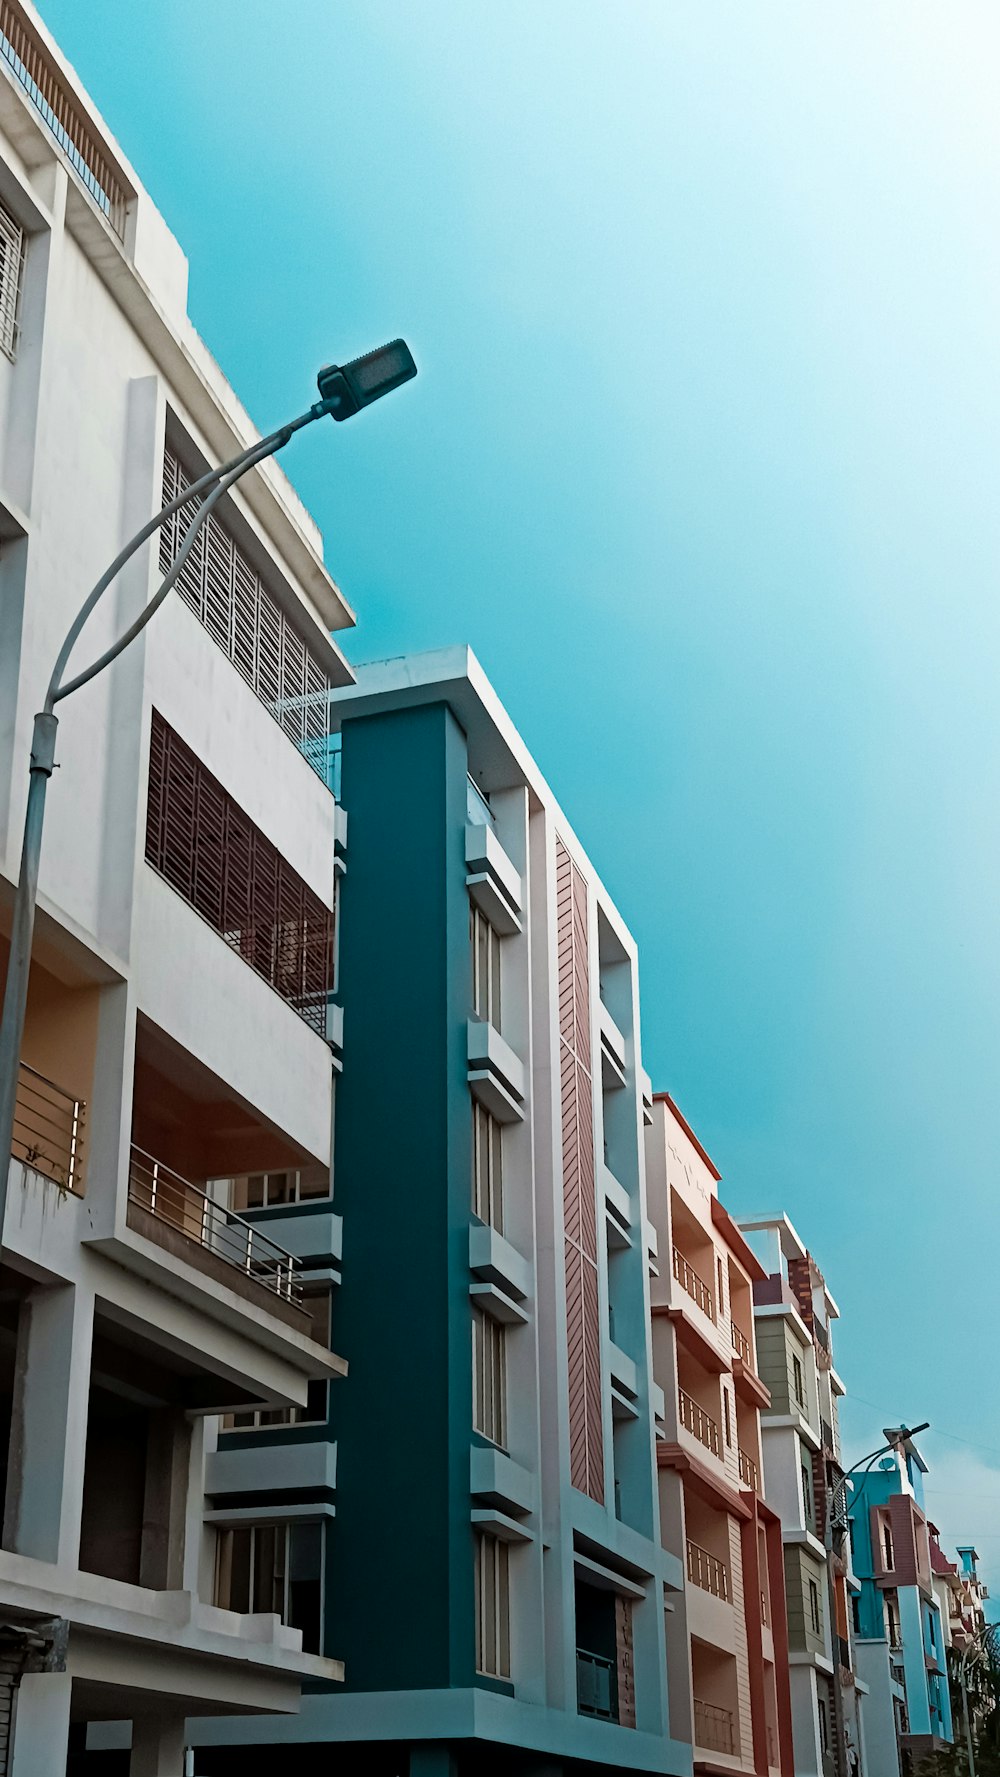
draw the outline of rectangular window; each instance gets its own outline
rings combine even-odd
[[[476,1634],[476,1670],[485,1675],[503,1678],[510,1678],[509,1587],[508,1545],[492,1534],[477,1533],[475,1570],[477,1617]]]
[[[268,710],[328,787],[333,788],[329,719],[330,679],[325,669],[213,512],[207,519],[179,577],[178,591]],[[163,524],[160,531],[159,565],[161,573],[167,574],[200,502],[191,502]],[[168,447],[164,452],[163,505],[168,504],[194,480]]]
[[[498,1446],[504,1447],[506,1438],[505,1327],[477,1307],[472,1311],[473,1396],[473,1425],[475,1430]]]
[[[882,1533],[882,1548],[884,1569],[890,1573],[894,1568],[894,1548],[891,1528],[889,1523],[883,1519],[881,1527]]]
[[[812,1528],[815,1520],[812,1475],[811,1466],[804,1461],[801,1465],[802,1492],[804,1516],[807,1527]]]
[[[815,1580],[808,1579],[808,1595],[810,1622],[814,1632],[820,1635],[822,1627],[819,1590]]]
[[[501,975],[499,935],[476,906],[470,904],[470,934],[473,968],[473,1009],[477,1016],[490,1023],[498,1032],[501,1028]]]
[[[720,1318],[724,1317],[724,1276],[723,1265],[721,1257],[717,1256],[717,1288],[718,1292],[717,1296]]]
[[[820,1697],[817,1705],[821,1747],[824,1755],[829,1754],[829,1735],[828,1714],[826,1701]]]
[[[0,348],[9,359],[14,360],[18,333],[18,313],[24,250],[24,233],[4,206],[0,205]]]
[[[274,1525],[238,1526],[220,1529],[218,1540],[216,1600],[218,1607],[240,1613],[276,1613],[282,1622],[301,1631],[305,1652],[320,1653],[322,1640],[323,1527],[320,1522],[293,1522]]]
[[[482,1221],[499,1233],[503,1233],[503,1200],[502,1125],[477,1100],[473,1100],[473,1184],[472,1205],[473,1213]]]
[[[731,1447],[732,1443],[732,1439],[730,1405],[729,1396],[727,1388],[723,1384],[722,1391],[726,1445]]]
[[[321,1036],[326,1036],[328,1004],[333,986],[333,915],[155,709],[152,714],[145,859],[280,996]]]
[[[301,1169],[248,1175],[232,1180],[231,1207],[239,1213],[259,1208],[292,1204],[319,1197],[328,1197],[331,1192],[329,1170],[320,1166]]]
[[[797,1356],[792,1356],[792,1363],[793,1391],[796,1403],[802,1408],[805,1404],[804,1377],[801,1362]]]

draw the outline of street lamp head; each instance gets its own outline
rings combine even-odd
[[[322,401],[330,404],[328,410],[337,422],[344,420],[417,375],[417,368],[409,348],[401,338],[343,365],[327,365],[319,372],[317,381]]]

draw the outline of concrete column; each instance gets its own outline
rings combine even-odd
[[[162,1717],[152,1716],[133,1720],[132,1728],[132,1746],[129,1769],[131,1777],[184,1777],[185,1721],[183,1716]]]
[[[149,1425],[139,1584],[154,1590],[176,1590],[183,1588],[186,1520],[191,1462],[191,1425],[180,1410],[169,1408],[149,1414]]]
[[[76,1568],[79,1556],[93,1327],[93,1296],[79,1285],[34,1288],[22,1304],[18,1328],[14,1392],[3,1537],[4,1547],[13,1552]]]
[[[55,1673],[30,1673],[23,1676],[16,1691],[10,1777],[65,1777],[68,1749],[72,1680],[67,1672]]]

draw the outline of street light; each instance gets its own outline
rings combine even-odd
[[[19,880],[15,898],[9,963],[0,1026],[0,1238],[2,1242],[31,954],[46,792],[53,771],[58,722],[54,706],[108,667],[143,630],[173,587],[211,510],[239,478],[285,446],[297,431],[327,415],[341,422],[416,375],[416,366],[405,341],[397,340],[346,364],[325,366],[317,378],[321,398],[305,412],[216,469],[200,477],[145,524],[125,546],[88,595],[72,623],[56,659],[42,710],[35,715]],[[62,678],[82,629],[103,595],[131,557],[173,513],[205,495],[156,594],[118,640],[84,671],[65,683]]]

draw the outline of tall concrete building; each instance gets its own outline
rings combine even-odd
[[[781,1518],[784,1549],[796,1777],[861,1777],[866,1772],[865,1727],[866,1682],[855,1655],[852,1623],[858,1582],[851,1567],[849,1545],[836,1549],[831,1513],[844,1514],[837,1403],[846,1391],[833,1362],[833,1327],[839,1312],[821,1270],[785,1215],[741,1219],[739,1225],[766,1274],[754,1283],[754,1315],[760,1374],[771,1396],[762,1420],[765,1497]]]
[[[870,1777],[904,1777],[925,1754],[948,1749],[953,1737],[946,1655],[947,1615],[935,1585],[934,1543],[924,1507],[923,1478],[927,1468],[913,1440],[907,1437],[889,1454],[848,1483],[851,1547],[861,1589],[857,1612],[857,1662],[870,1690],[866,1712]]]
[[[351,839],[343,888],[339,986],[347,1043],[337,1099],[336,1179],[345,1228],[344,1271],[333,1300],[334,1345],[350,1354],[350,1376],[334,1389],[328,1426],[234,1426],[221,1434],[208,1485],[218,1499],[299,1499],[326,1484],[336,1508],[328,1527],[327,1650],[351,1643],[345,1685],[315,1688],[295,1721],[196,1723],[201,1774],[271,1772],[280,1751],[304,1777],[331,1769],[366,1777],[691,1771],[668,1708],[664,1616],[683,1588],[682,1555],[662,1545],[653,1436],[664,1405],[650,1368],[650,1279],[658,1244],[646,1210],[643,1128],[653,1109],[641,1061],[635,944],[533,760],[473,657],[459,648],[360,668],[356,687],[333,697]],[[250,1214],[317,1265],[331,1260],[313,1204],[282,1202]]]
[[[309,1414],[345,1368],[327,1339],[328,1267],[308,1276],[274,1230],[252,1226],[230,1207],[233,1177],[281,1175],[331,1219],[334,915],[341,819],[326,777],[325,693],[352,676],[330,635],[353,617],[323,564],[321,537],[281,473],[269,464],[221,505],[180,587],[118,664],[61,706],[57,774],[50,789],[0,1274],[0,1429],[4,1498],[0,1564],[0,1773],[57,1777],[111,1739],[134,1777],[182,1777],[186,1720],[203,1713],[295,1710],[303,1682],[336,1684],[342,1669],[321,1626],[325,1519],[319,1503],[270,1506],[225,1494],[206,1510],[203,1471],[206,1416],[233,1413],[291,1421]],[[0,977],[5,973],[32,729],[59,646],[86,592],[167,492],[255,438],[253,426],[187,318],[184,256],[32,7],[10,0],[0,10]],[[150,597],[178,539],[138,553],[87,628],[73,661],[84,667],[110,644]]]
[[[652,1287],[654,1377],[665,1398],[657,1450],[661,1531],[665,1546],[685,1564],[687,1586],[666,1617],[671,1716],[676,1730],[692,1741],[695,1772],[794,1775],[782,1532],[778,1516],[764,1500],[760,1416],[771,1400],[758,1374],[752,1287],[765,1273],[718,1197],[719,1173],[669,1094],[654,1094],[652,1125],[646,1131],[648,1208],[661,1260]]]

